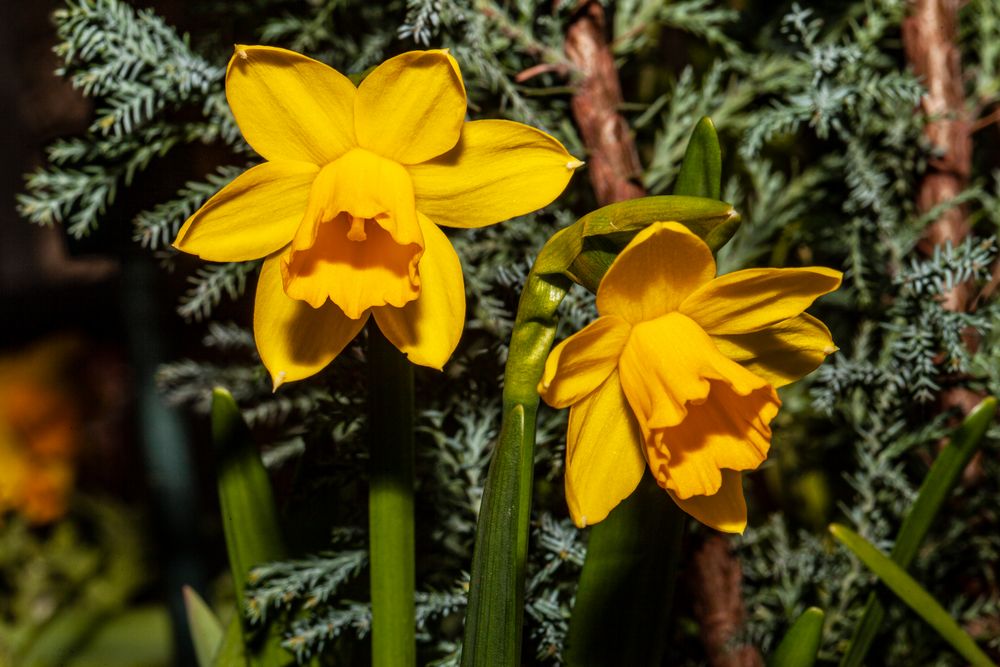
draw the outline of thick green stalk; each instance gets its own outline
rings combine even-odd
[[[657,484],[647,471],[635,492],[612,511],[606,519],[591,528],[587,557],[581,574],[567,641],[567,664],[574,666],[661,665],[669,634],[667,626],[676,582],[675,574],[681,552],[685,515]]]
[[[486,481],[476,535],[462,662],[463,667],[502,667],[520,664],[521,636],[524,600],[524,576],[528,542],[533,472],[536,415],[539,399],[536,388],[555,337],[557,309],[570,285],[568,279],[558,275],[540,276],[533,272],[529,276],[521,296],[506,364],[501,432]]]
[[[369,516],[372,628],[372,664],[376,667],[410,667],[416,663],[414,591],[415,587],[414,490],[414,390],[412,366],[373,324],[368,331],[370,483],[369,498]]]
[[[940,453],[920,488],[917,498],[903,522],[890,555],[891,559],[903,569],[907,569],[928,531],[941,506],[950,494],[964,469],[981,444],[984,434],[995,417],[997,406],[996,398],[988,397],[972,410],[958,430],[953,434],[949,443]],[[885,617],[885,607],[878,593],[874,592],[869,595],[864,612],[856,626],[846,653],[841,662],[841,667],[860,667]]]

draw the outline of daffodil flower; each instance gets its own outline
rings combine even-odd
[[[812,372],[835,348],[828,330],[819,320],[803,312],[817,297],[838,288],[842,273],[826,268],[747,269],[716,277],[716,266],[709,246],[679,223],[654,223],[639,233],[614,261],[599,286],[596,300],[599,318],[554,348],[548,359],[538,391],[552,407],[570,407],[565,478],[567,502],[575,523],[581,527],[600,521],[636,488],[647,465],[658,483],[681,509],[708,525],[725,532],[743,532],[747,522],[740,471],[754,469],[767,457],[771,436],[770,423],[781,406],[775,389]]]
[[[465,298],[460,260],[439,225],[467,228],[486,226],[545,206],[562,192],[578,162],[552,137],[527,125],[501,120],[466,121],[466,92],[457,62],[445,51],[413,51],[392,58],[373,70],[357,87],[342,73],[293,51],[263,46],[237,46],[226,73],[226,97],[245,140],[267,161],[238,176],[183,224],[174,246],[210,261],[241,261],[265,257],[255,294],[254,329],[258,350],[276,385],[308,377],[326,366],[373,316],[384,335],[414,363],[440,369],[454,351],[464,326]]]

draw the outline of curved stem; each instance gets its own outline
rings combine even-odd
[[[536,415],[539,399],[536,388],[555,337],[557,309],[570,285],[568,279],[554,275],[541,276],[533,272],[529,276],[520,299],[506,366],[501,431],[487,477],[476,535],[462,662],[463,667],[520,664],[521,630],[523,618],[525,573],[532,491]]]

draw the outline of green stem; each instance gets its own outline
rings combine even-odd
[[[669,621],[686,516],[657,484],[647,470],[635,492],[612,511],[606,519],[591,528],[586,559],[580,578],[567,640],[567,664],[572,666],[661,665],[669,633]]]
[[[480,666],[489,667],[521,664],[520,653],[524,600],[525,563],[527,552],[532,489],[536,415],[539,399],[536,388],[555,337],[556,311],[569,286],[569,280],[561,276],[540,276],[533,272],[529,276],[520,299],[506,366],[501,431],[487,477],[476,534],[462,661],[463,667]]]
[[[409,667],[416,664],[414,592],[415,582],[414,499],[413,372],[410,364],[373,324],[368,331],[370,483],[369,502],[370,563],[372,616],[372,664],[376,667]]]

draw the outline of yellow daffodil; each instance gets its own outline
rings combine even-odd
[[[803,311],[819,296],[838,288],[842,273],[827,268],[749,269],[717,277],[713,255],[705,243],[679,223],[656,223],[641,231],[613,262],[596,292],[599,318],[552,349],[538,390],[550,406],[571,408],[567,435],[566,494],[572,517],[580,528],[600,521],[637,487],[646,466],[679,507],[703,523],[725,532],[742,532],[747,524],[740,471],[754,469],[767,457],[771,436],[770,423],[781,405],[775,389],[808,374],[836,349],[826,326]]]
[[[246,171],[214,196],[182,226],[174,246],[210,261],[239,261],[265,257],[256,292],[254,330],[259,353],[275,384],[306,378],[326,366],[360,330],[371,314],[386,337],[414,363],[440,369],[456,347],[464,325],[465,299],[461,265],[453,247],[438,225],[468,228],[488,225],[544,207],[562,192],[578,162],[554,138],[529,126],[502,120],[465,121],[467,95],[457,62],[445,51],[413,51],[394,57],[373,70],[358,87],[336,70],[298,53],[265,46],[237,46],[226,73],[226,97],[245,140],[267,161]]]

